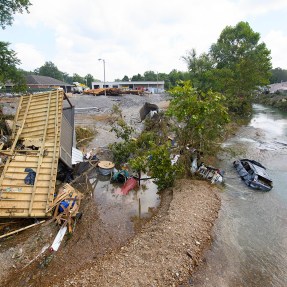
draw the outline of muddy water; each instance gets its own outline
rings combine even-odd
[[[214,242],[212,248],[207,252],[205,262],[193,278],[193,286],[230,286],[234,287],[245,286],[271,286],[282,287],[287,286],[287,115],[276,110],[258,105],[254,105],[254,114],[248,126],[242,127],[235,136],[223,144],[223,151],[220,157],[219,166],[226,171],[226,184],[222,194],[222,207],[214,231]],[[262,192],[253,190],[247,187],[234,170],[232,163],[235,158],[249,158],[259,161],[265,166],[274,183],[274,188],[269,192]]]
[[[94,177],[90,178],[90,183],[93,188],[93,199],[95,200],[100,218],[109,233],[116,233],[120,241],[123,242],[130,238],[135,232],[139,230],[144,223],[154,215],[160,203],[160,196],[159,196],[156,184],[150,179],[146,180],[142,180],[140,186],[137,186],[126,195],[121,194],[121,188],[124,184],[110,184],[110,176],[104,176],[97,173]]]

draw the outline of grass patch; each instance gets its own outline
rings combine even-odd
[[[94,137],[96,136],[97,132],[96,130],[90,127],[86,127],[76,126],[75,130],[76,134],[77,147],[81,147],[86,145],[93,140]]]

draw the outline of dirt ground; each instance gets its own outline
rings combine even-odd
[[[88,182],[84,180],[75,186],[86,195],[81,205],[83,216],[78,223],[72,236],[66,236],[59,250],[53,253],[48,250],[58,230],[58,226],[53,223],[45,223],[6,239],[0,240],[0,286],[149,286],[192,286],[192,274],[195,268],[203,259],[204,250],[209,247],[212,240],[211,235],[212,226],[217,217],[220,206],[220,199],[217,187],[207,182],[187,179],[178,181],[174,188],[168,190],[161,195],[161,203],[152,219],[144,221],[128,235],[123,234],[123,226],[119,225],[115,228],[111,228],[100,218],[97,204],[92,200],[90,187],[84,184]],[[111,97],[104,99],[104,97],[82,96],[71,97],[72,102],[76,107],[98,107],[97,111],[87,109],[84,113],[76,111],[76,124],[94,126],[98,134],[86,149],[104,147],[115,139],[110,132],[110,128],[105,120],[99,120],[95,122],[95,117],[106,119],[112,104],[119,103],[128,122],[134,124],[140,131],[139,110],[145,101],[156,103],[163,109],[168,106],[168,99],[163,95],[140,97],[130,96],[121,98]],[[12,103],[12,110],[16,109]]]

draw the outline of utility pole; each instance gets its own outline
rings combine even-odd
[[[105,84],[106,86],[105,81],[105,59],[98,58],[100,59],[97,60],[102,61],[103,61],[104,75],[104,88],[105,90],[104,91],[106,97],[106,91]]]

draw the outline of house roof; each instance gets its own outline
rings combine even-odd
[[[26,81],[28,86],[31,85],[36,85],[53,86],[72,86],[72,85],[59,80],[55,79],[51,77],[46,76],[34,75],[27,75],[26,77]]]

